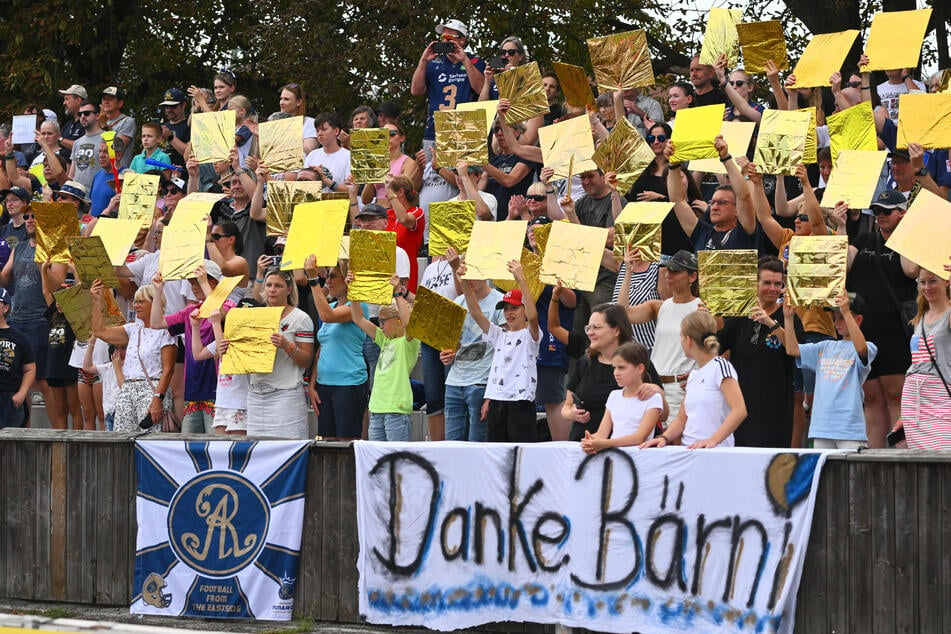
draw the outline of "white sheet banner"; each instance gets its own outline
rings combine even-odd
[[[254,442],[149,440],[135,443],[135,458],[138,484],[136,506],[138,527],[131,613],[212,618],[253,618],[269,620],[291,620],[303,523],[304,497],[309,442],[291,441]]]
[[[809,535],[818,479],[826,454],[818,451],[784,452],[750,449],[615,449],[588,456],[575,443],[511,444],[356,442],[358,504],[360,612],[369,622],[453,630],[495,621],[555,623],[609,632],[792,632],[797,590]]]

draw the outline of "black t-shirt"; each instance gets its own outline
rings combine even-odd
[[[62,380],[75,379],[77,375],[75,368],[69,366],[69,360],[71,356],[76,338],[68,322],[62,313],[58,311],[55,302],[49,305],[45,316],[50,325],[48,336],[48,344],[45,368],[46,378],[58,379]]]
[[[243,245],[242,256],[247,260],[252,278],[256,275],[257,260],[264,253],[265,243],[266,223],[255,220],[250,217],[251,201],[242,209],[237,211],[232,207],[233,199],[223,199],[213,208],[212,217],[215,224],[223,219],[230,220],[236,224],[240,232]]]
[[[534,179],[535,173],[539,166],[535,163],[527,161],[514,154],[490,154],[490,164],[504,173],[510,174],[520,162],[529,168],[521,180],[511,187],[506,187],[494,179],[489,177],[484,191],[495,196],[498,204],[497,211],[497,221],[505,220],[508,216],[509,199],[515,195],[524,195]]]
[[[0,392],[17,392],[21,386],[24,365],[35,362],[31,348],[25,335],[12,327],[0,328]]]
[[[907,350],[907,336],[901,318],[899,306],[893,298],[892,293],[899,302],[914,300],[918,294],[915,280],[907,277],[901,267],[900,255],[885,245],[879,231],[858,235],[853,245],[858,250],[846,279],[847,290],[857,292],[867,305],[861,329],[867,337],[881,348],[884,344],[900,341]]]
[[[178,139],[187,144],[190,140],[190,128],[186,118],[176,123],[164,122],[162,125],[173,131]],[[182,166],[186,165],[184,159],[180,153],[176,151],[169,141],[167,152],[171,159],[172,164]]]
[[[730,103],[725,93],[715,86],[711,91],[703,94],[695,94],[694,99],[694,107],[704,106],[716,104],[722,104],[727,105]]]
[[[61,129],[61,134],[62,138],[73,141],[83,137],[85,134],[84,128],[80,121],[76,119],[71,119],[64,124]]]
[[[736,369],[740,386],[745,400],[748,416],[734,433],[736,446],[761,447],[790,447],[792,432],[794,358],[786,354],[785,349],[776,332],[770,334],[767,327],[746,317],[725,318],[723,328],[717,335],[721,345],[721,352],[730,351],[730,360]],[[797,315],[794,325],[797,341],[804,341],[803,325]],[[784,327],[784,316],[781,306],[769,316]]]

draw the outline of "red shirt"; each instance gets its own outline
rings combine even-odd
[[[406,212],[416,218],[416,227],[412,231],[397,221],[393,208],[387,210],[388,220],[386,230],[396,232],[396,245],[406,251],[410,261],[410,276],[408,289],[415,294],[417,288],[418,274],[418,253],[423,241],[425,222],[425,213],[420,207],[411,207]]]

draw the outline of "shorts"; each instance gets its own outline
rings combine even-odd
[[[361,438],[363,418],[367,405],[367,384],[340,386],[324,385],[319,383],[315,386],[320,399],[318,419],[318,435],[333,438]]]
[[[25,335],[31,347],[36,367],[36,372],[35,376],[36,380],[45,380],[47,376],[46,360],[48,355],[49,323],[43,318],[27,322],[11,321],[8,324],[10,327],[20,331]]]
[[[47,384],[51,387],[62,388],[69,387],[77,384],[78,377],[68,378],[56,378],[50,377],[46,379]]]
[[[910,347],[907,338],[897,341],[890,341],[886,343],[879,344],[877,354],[871,365],[871,370],[867,378],[869,380],[888,375],[904,375],[911,364]]]
[[[90,373],[86,372],[80,368],[77,372],[78,382],[80,384],[88,385],[92,385],[96,384],[100,382],[100,378],[98,374]]]
[[[565,385],[566,370],[557,366],[537,366],[537,377],[535,403],[542,405],[564,402],[566,394]]]
[[[239,431],[243,432],[247,432],[247,410],[240,409],[216,407],[213,423],[213,427],[224,427],[227,432]]]
[[[185,361],[185,349],[183,341],[181,337],[176,337],[175,340],[176,340],[177,348],[176,364],[183,364]]]

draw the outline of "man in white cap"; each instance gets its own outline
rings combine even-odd
[[[71,151],[75,141],[84,136],[85,130],[78,113],[81,102],[88,99],[88,93],[83,86],[75,84],[65,89],[57,91],[63,96],[63,104],[65,115],[61,128],[61,145]]]
[[[412,77],[411,93],[417,96],[426,94],[428,98],[427,109],[427,122],[423,140],[424,148],[431,148],[435,143],[433,111],[440,109],[455,109],[458,104],[476,100],[483,86],[485,65],[483,61],[465,52],[467,41],[467,26],[459,20],[451,19],[438,24],[435,30],[441,40],[430,42],[423,52]]]
[[[134,152],[131,151],[136,138],[137,126],[133,118],[121,112],[126,94],[124,90],[115,86],[109,86],[102,91],[100,95],[101,104],[100,125],[106,130],[111,130],[115,132],[115,140],[122,140],[122,147],[126,149],[121,160],[122,167],[129,168]]]

